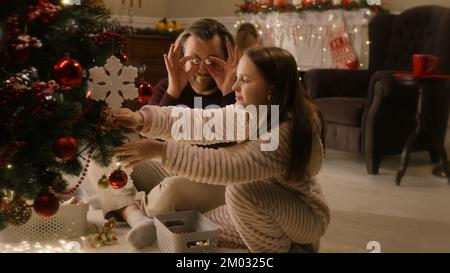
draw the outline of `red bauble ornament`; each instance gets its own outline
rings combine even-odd
[[[54,66],[52,73],[54,78],[59,85],[64,89],[69,89],[74,88],[80,85],[82,81],[83,77],[83,70],[80,64],[77,60],[67,58],[67,57],[57,62]]]
[[[117,169],[110,174],[109,178],[109,182],[112,188],[115,189],[120,189],[124,187],[127,184],[128,180],[128,176],[125,172],[120,169]]]
[[[283,0],[277,0],[276,5],[279,9],[280,8],[284,7],[284,3]]]
[[[74,158],[78,151],[78,146],[77,141],[75,138],[69,137],[62,137],[57,140],[56,141],[53,146],[53,150],[56,157],[61,159],[64,160],[70,160]]]
[[[122,52],[118,52],[120,53],[115,54],[115,58],[116,57],[123,63],[128,63],[129,59],[127,55],[124,53]]]
[[[58,211],[59,207],[59,201],[57,197],[53,194],[49,193],[38,196],[34,201],[33,206],[33,207],[36,213],[41,216],[44,217],[49,217],[53,215]]]
[[[346,67],[350,70],[357,70],[359,66],[359,62],[355,60],[354,61],[350,61],[346,63]]]
[[[153,85],[147,82],[141,82],[138,87],[138,91],[139,95],[137,99],[139,103],[144,104],[148,104],[156,90],[153,86]]]

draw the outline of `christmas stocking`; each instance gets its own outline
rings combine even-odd
[[[330,36],[329,43],[330,53],[332,62],[335,68],[342,69],[357,70],[359,65],[356,54],[351,41],[349,33],[346,30],[343,20],[339,20],[341,25],[333,31]]]

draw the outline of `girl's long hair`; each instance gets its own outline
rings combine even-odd
[[[298,73],[297,64],[294,57],[287,51],[283,49],[275,47],[254,47],[246,51],[245,54],[255,64],[259,71],[265,79],[272,87],[272,99],[270,103],[273,105],[279,105],[280,117],[280,123],[291,118],[291,150],[289,164],[286,175],[286,179],[291,180],[300,180],[309,175],[308,170],[312,152],[313,134],[318,132],[323,143],[325,146],[325,131],[323,118],[318,108],[314,105],[303,84]]]

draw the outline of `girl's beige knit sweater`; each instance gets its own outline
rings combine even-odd
[[[197,182],[220,185],[226,185],[234,183],[245,183],[259,181],[268,181],[282,185],[287,189],[296,193],[317,212],[324,216],[322,220],[329,222],[330,213],[320,187],[315,177],[320,170],[324,153],[319,131],[314,134],[313,140],[311,161],[309,165],[309,176],[300,181],[286,181],[285,175],[290,158],[291,139],[290,134],[290,121],[283,122],[277,127],[271,130],[272,137],[278,134],[279,140],[278,148],[273,151],[261,151],[261,145],[265,142],[260,139],[248,141],[243,141],[230,147],[215,149],[193,146],[192,143],[211,143],[218,142],[213,140],[189,141],[178,141],[174,140],[171,133],[174,125],[180,121],[180,116],[173,117],[173,112],[191,118],[192,124],[204,124],[208,121],[204,116],[211,117],[220,112],[222,117],[233,117],[234,121],[238,120],[237,116],[243,114],[242,109],[233,105],[224,108],[207,110],[172,107],[144,106],[140,111],[144,118],[144,124],[139,133],[150,138],[166,140],[166,145],[162,157],[162,166],[169,172]],[[231,118],[223,118],[224,127],[232,122]],[[234,129],[244,125],[235,123]]]

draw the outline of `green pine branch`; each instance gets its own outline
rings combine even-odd
[[[111,19],[109,11],[103,5],[94,5],[94,1],[85,0],[81,6],[61,7],[61,11],[46,26],[39,22],[27,23],[28,6],[38,2],[31,0],[16,0],[12,1],[0,1],[0,22],[15,14],[20,16],[20,32],[39,39],[42,43],[42,47],[33,49],[27,62],[22,64],[15,62],[9,45],[13,40],[6,40],[6,45],[0,44],[0,56],[4,61],[0,62],[0,156],[0,205],[5,197],[3,192],[12,191],[24,198],[32,200],[52,187],[56,192],[64,192],[69,184],[60,175],[65,174],[78,177],[85,170],[82,160],[86,159],[86,153],[92,149],[92,159],[101,166],[107,166],[111,164],[115,146],[124,144],[124,133],[119,129],[110,127],[105,123],[103,111],[104,103],[87,99],[88,79],[84,77],[80,86],[66,90],[60,89],[49,95],[44,95],[31,83],[54,81],[53,66],[67,54],[79,62],[85,71],[95,66],[103,66],[109,57],[120,50],[121,45],[114,40],[106,40],[101,44],[95,44],[95,37],[104,32],[123,33],[120,24]],[[78,144],[78,153],[73,159],[66,161],[56,158],[54,150],[54,142],[62,137],[74,137]],[[26,69],[34,67],[38,70],[38,79],[32,79],[18,88],[14,88],[7,80]],[[0,206],[0,230],[7,226],[3,210]],[[60,5],[60,1],[52,0],[51,3]]]

